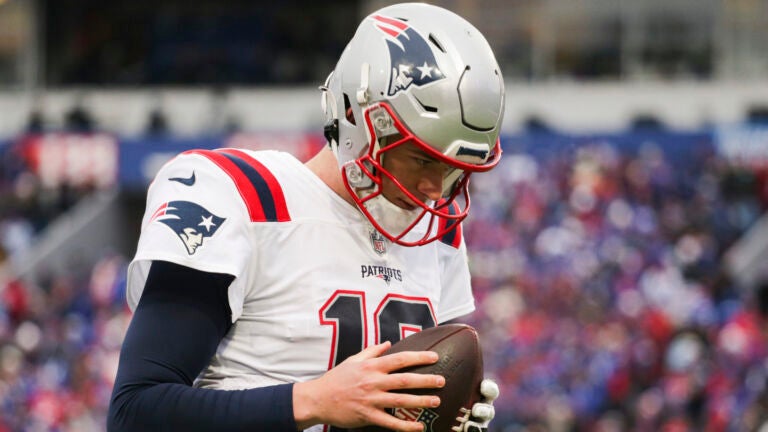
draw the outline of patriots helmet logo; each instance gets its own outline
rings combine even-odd
[[[437,64],[434,54],[425,39],[404,21],[375,14],[372,18],[376,27],[385,34],[390,56],[390,79],[388,95],[393,96],[398,92],[406,90],[412,85],[420,87],[439,80],[445,77]]]
[[[226,219],[215,215],[203,207],[195,203],[187,201],[171,201],[163,204],[156,210],[150,219],[150,222],[157,221],[163,223],[174,231],[181,240],[186,248],[189,255],[194,254],[198,248],[202,245],[205,238],[212,236]]]

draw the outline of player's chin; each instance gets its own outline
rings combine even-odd
[[[420,208],[420,206],[414,203],[410,200],[401,198],[398,198],[395,204],[399,207],[405,210],[410,211],[414,211]]]
[[[424,198],[421,202],[416,201],[405,195],[398,195],[392,198],[388,198],[388,200],[397,206],[407,211],[414,211],[421,210],[425,207],[430,207],[433,202],[427,198]]]

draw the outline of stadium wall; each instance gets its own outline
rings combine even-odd
[[[319,130],[323,121],[319,103],[319,93],[315,86],[297,87],[228,88],[215,90],[208,88],[81,88],[51,89],[35,93],[25,92],[0,92],[0,138],[16,135],[24,131],[35,113],[47,129],[65,128],[68,114],[78,107],[89,113],[99,129],[120,135],[137,136],[146,131],[151,113],[163,114],[171,134],[181,137],[197,136],[225,130],[259,131],[290,130],[298,131]],[[715,82],[707,81],[669,82],[616,82],[532,84],[508,82],[504,127],[507,133],[517,132],[535,123],[568,132],[616,131],[629,127],[639,119],[652,117],[667,127],[677,130],[691,130],[714,124],[732,124],[746,120],[751,110],[768,107],[768,81]]]

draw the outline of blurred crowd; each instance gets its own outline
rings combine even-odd
[[[505,432],[558,431],[768,431],[768,348],[765,293],[761,289],[745,290],[735,284],[722,264],[723,253],[764,213],[768,204],[765,172],[731,165],[705,144],[673,157],[665,151],[663,139],[628,150],[603,139],[551,147],[549,151],[517,151],[513,136],[502,162],[494,171],[473,177],[473,210],[464,225],[479,310],[468,320],[481,331],[487,372],[498,380],[503,389],[492,430]],[[34,284],[0,272],[0,431],[102,431],[120,346],[130,315],[125,304],[125,257],[110,253],[86,270],[63,275],[41,275]],[[19,248],[30,247],[39,229],[20,212],[3,211],[0,226],[0,269]],[[3,196],[12,196],[19,191],[18,182],[3,184]]]
[[[108,256],[97,262],[89,274],[60,275],[35,285],[16,280],[4,280],[0,316],[0,431],[99,431],[105,429],[105,416],[117,366],[119,351],[130,316],[125,304],[124,286],[125,260],[118,256]]]
[[[610,143],[598,141],[554,150],[541,157],[508,151],[499,169],[474,179],[473,211],[465,229],[480,309],[471,320],[482,332],[486,365],[502,385],[496,428],[501,431],[681,431],[768,431],[768,397],[766,390],[768,371],[765,294],[759,286],[748,290],[736,286],[722,262],[723,254],[764,212],[768,203],[764,172],[730,165],[706,145],[693,146],[674,158],[664,151],[664,142],[649,141],[632,151],[622,151]]]
[[[24,161],[12,143],[0,143],[0,432],[21,431],[37,432],[50,431],[87,432],[104,430],[106,412],[116,370],[119,350],[131,316],[125,301],[125,273],[126,259],[118,253],[105,252],[98,262],[56,273],[37,272],[34,278],[19,278],[16,271],[33,252],[37,240],[54,221],[94,190],[90,185],[46,187]]]

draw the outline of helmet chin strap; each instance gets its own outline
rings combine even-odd
[[[329,146],[335,151],[334,145],[338,145],[339,136],[339,132],[338,119],[333,119],[324,125],[323,132]]]
[[[324,131],[324,135],[330,147],[335,151],[334,146],[338,145],[339,137],[339,131],[337,109],[335,97],[328,86],[334,73],[333,70],[328,76],[324,84],[318,88],[322,91],[321,98],[321,108],[325,115],[326,121],[323,129]]]

